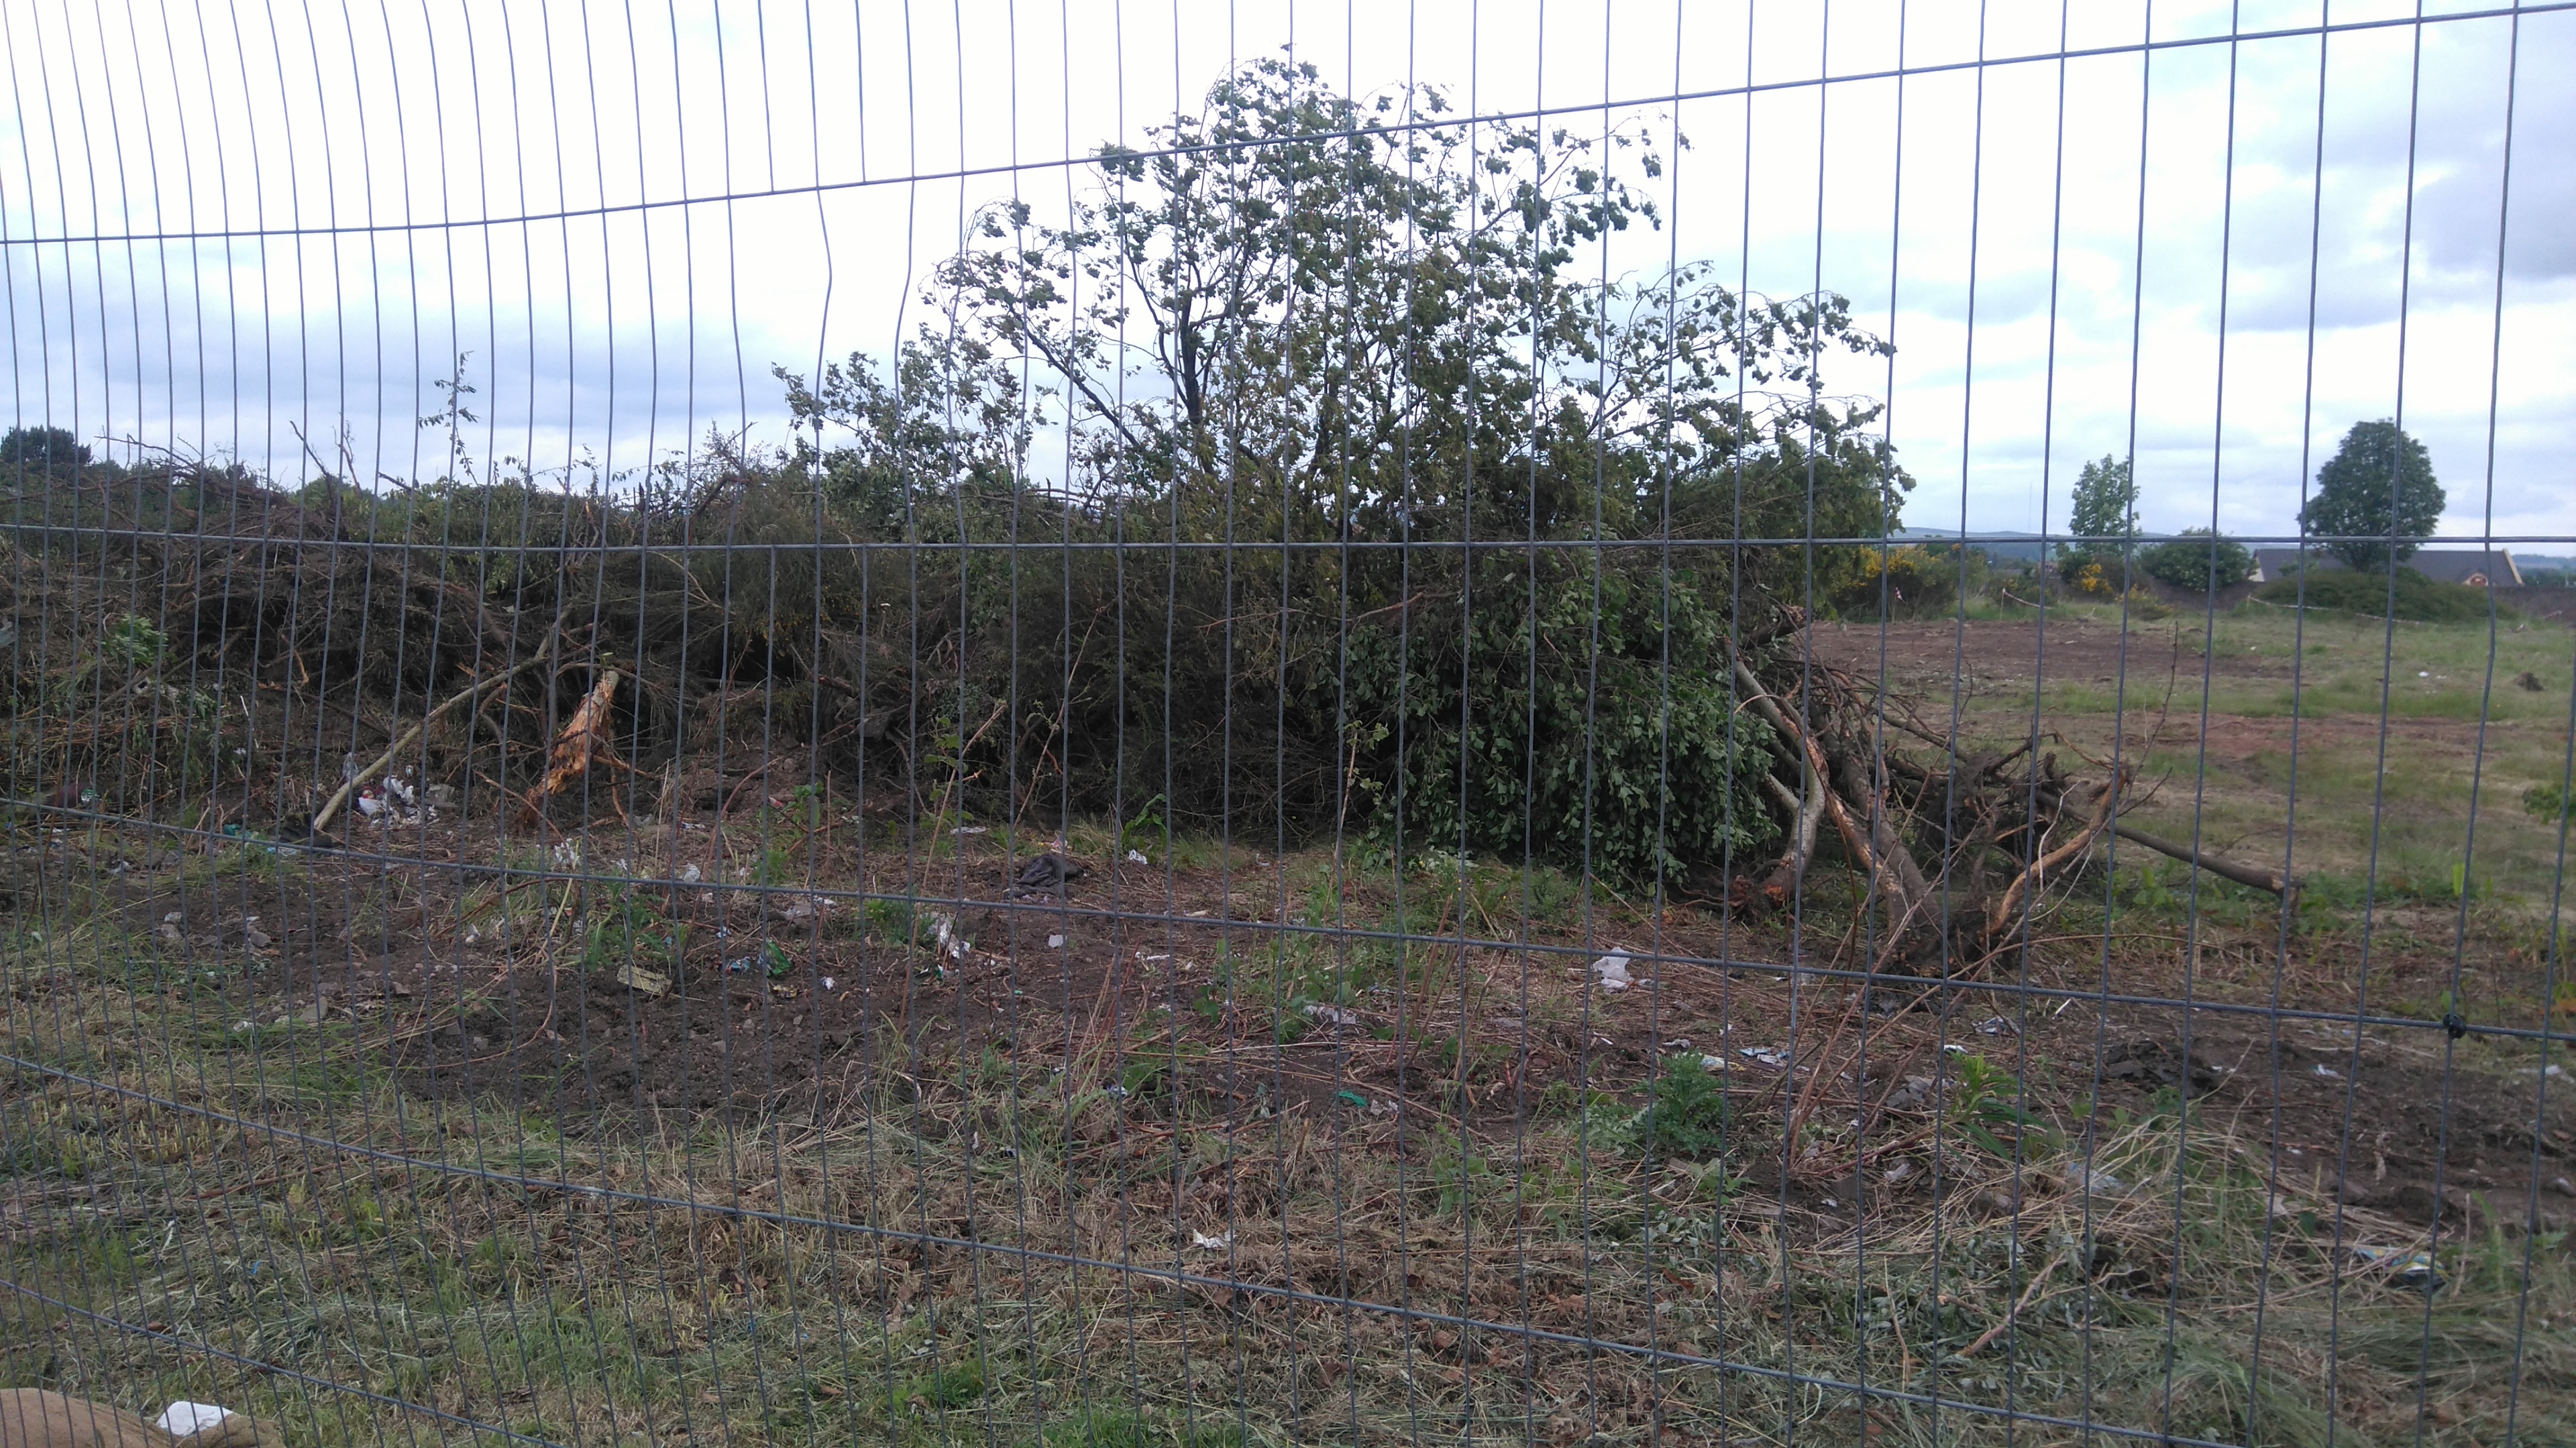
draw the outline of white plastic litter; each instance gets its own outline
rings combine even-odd
[[[1769,1046],[1747,1046],[1738,1048],[1738,1054],[1767,1067],[1778,1068],[1786,1065],[1789,1059],[1789,1053],[1786,1048]]]
[[[701,883],[704,877],[700,867],[694,862],[685,867],[680,877],[682,883],[692,884]]]
[[[1703,1069],[1712,1073],[1721,1072],[1729,1068],[1723,1058],[1712,1054],[1704,1054],[1699,1058]]]
[[[1151,864],[1149,858],[1139,850],[1131,849],[1126,852],[1126,858],[1128,862],[1141,865]]]
[[[926,912],[935,943],[942,951],[957,960],[964,960],[972,949],[971,942],[959,934],[955,920],[946,914],[938,912]]]
[[[1047,946],[1052,949],[1061,949],[1065,943],[1065,937],[1060,934],[1050,934],[1047,939]]]
[[[2320,1077],[2332,1079],[2341,1079],[2342,1073],[2321,1063],[2314,1065],[2314,1074]]]
[[[2127,1194],[2130,1185],[2111,1172],[2097,1168],[2086,1167],[2079,1173],[2079,1183],[2088,1196],[2115,1196]]]
[[[1599,958],[1593,962],[1591,968],[1601,989],[1614,992],[1627,989],[1634,983],[1629,974],[1629,958],[1623,954],[1612,953]]]
[[[836,982],[834,978],[830,976],[825,976],[821,978],[821,986],[826,991],[830,991],[836,988]]]
[[[1233,1233],[1229,1231],[1223,1234],[1211,1235],[1193,1230],[1192,1234],[1194,1245],[1203,1250],[1224,1250],[1233,1244]]]
[[[1311,1021],[1330,1026],[1352,1026],[1360,1024],[1360,1018],[1356,1013],[1333,1005],[1322,1003],[1309,1003],[1302,1010]]]
[[[163,1431],[174,1437],[183,1437],[217,1425],[233,1414],[219,1406],[189,1401],[177,1401],[167,1406],[156,1422]]]

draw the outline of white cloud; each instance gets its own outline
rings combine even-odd
[[[1552,125],[1668,116],[1694,143],[1669,177],[1670,231],[1623,237],[1602,266],[1625,272],[1698,257],[1768,293],[1833,287],[1897,337],[1890,425],[1920,486],[1911,521],[2015,529],[2065,521],[2064,490],[2079,460],[2136,446],[2150,524],[2278,532],[2343,427],[2402,409],[2452,492],[2451,532],[2576,533],[2576,412],[2576,89],[2576,14],[2348,30],[2315,35],[2079,57],[1808,86],[1808,80],[2056,51],[2135,44],[2144,4],[1921,0],[1855,0],[1821,8],[1644,0],[1429,0],[1406,6],[1315,5],[1010,7],[1000,0],[909,7],[694,6],[676,16],[558,3],[341,18],[331,6],[277,28],[215,9],[55,1],[0,6],[12,100],[0,112],[12,417],[239,453],[256,465],[295,472],[294,424],[325,435],[345,416],[372,471],[423,467],[414,428],[458,351],[473,352],[486,454],[633,466],[717,427],[781,436],[771,366],[891,347],[922,272],[953,247],[971,208],[1013,194],[1058,211],[1100,141],[1133,143],[1232,64],[1286,46],[1360,92],[1421,78],[1485,113],[1569,107]],[[2157,41],[2317,24],[2319,2],[2158,4]],[[327,228],[338,236],[29,244],[43,238]],[[2518,66],[2504,285],[2497,285],[2508,63]],[[2407,3],[2335,4],[2337,25],[2408,16]],[[1603,116],[1604,100],[1727,91]],[[1838,385],[1879,392],[1889,377],[1853,373]]]

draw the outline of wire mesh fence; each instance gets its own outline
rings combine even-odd
[[[477,10],[90,8],[8,0],[0,246],[8,261],[6,861],[0,929],[0,1443],[57,1443],[43,1416],[114,1411],[137,1438],[248,1442],[1767,1442],[2552,1443],[2576,1440],[2576,1124],[2563,1083],[2568,799],[2576,777],[2576,540],[2564,478],[2576,6],[1489,4]]]

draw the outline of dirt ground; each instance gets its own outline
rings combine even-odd
[[[979,1210],[1071,1259],[1123,1262],[1130,1231],[1170,1236],[1175,1260],[1241,1285],[1411,1302],[1567,1335],[1547,1361],[1391,1320],[1319,1355],[1283,1305],[1208,1288],[1135,1316],[1066,1317],[1067,1362],[1170,1349],[1163,1382],[1195,1382],[1226,1333],[1272,1331],[1236,1364],[1249,1403],[1293,1380],[1413,1425],[1417,1391],[1625,1396],[1598,1421],[1645,1425],[1682,1402],[1573,1341],[1674,1341],[1734,1362],[1865,1377],[1892,1352],[1906,1390],[2095,1413],[2097,1387],[2154,1358],[2242,1362],[2250,1307],[2268,1307],[2270,1370],[2329,1421],[2411,1426],[2430,1382],[2436,1425],[2502,1423],[2526,1368],[2533,1412],[2576,1361],[2563,1290],[2521,1286],[2522,1229],[2576,1229],[2576,1110],[2557,1060],[2565,1024],[2523,915],[2478,915],[2413,897],[2284,916],[2254,892],[2141,905],[2096,864],[2060,877],[2026,947],[1971,980],[1879,978],[1846,872],[1820,869],[1794,912],[1737,915],[1724,879],[1660,903],[1490,862],[1412,870],[1206,840],[1155,842],[1139,864],[1109,826],[1076,824],[1070,852],[1087,870],[1061,897],[1011,899],[1003,888],[1034,839],[913,829],[843,800],[823,816],[744,777],[674,791],[661,819],[345,821],[320,851],[123,826],[20,828],[0,859],[0,905],[15,933],[0,1021],[24,1067],[0,1078],[0,1124],[25,1121],[0,1230],[27,1281],[144,1325],[136,1363],[181,1310],[127,1291],[133,1258],[79,1255],[91,1194],[135,1208],[140,1245],[191,1211],[205,1252],[314,1253],[314,1273],[458,1329],[441,1351],[394,1333],[388,1360],[480,1362],[425,1386],[259,1339],[225,1348],[491,1421],[559,1396],[545,1439],[613,1411],[712,1412],[814,1379],[808,1401],[917,1424],[970,1353],[959,1327],[986,1299],[1056,1301],[1044,1284],[986,1282]],[[586,1361],[535,1372],[473,1343],[502,1310],[562,1318],[567,1280],[704,1313],[695,1338],[664,1322],[635,1340],[670,1380],[628,1392]],[[1983,622],[1818,631],[1819,658],[1940,695],[1962,659],[1981,721],[2041,673],[2035,629]],[[1717,1082],[1730,1143],[1691,1162],[1641,1158],[1632,1133],[1658,1082],[1695,1057]],[[2199,658],[2171,638],[2075,621],[2048,631],[2045,676],[2106,688],[2123,666],[2196,679]],[[851,1224],[918,1197],[927,1246],[890,1234],[857,1292],[834,1276],[847,1232],[765,1256],[734,1207]],[[2134,741],[2257,761],[2280,718],[2178,709],[2123,721]],[[829,1299],[883,1339],[905,1382],[843,1381],[848,1342],[803,1332],[796,1311]],[[2445,1279],[2439,1370],[2412,1356],[2428,1318],[2398,1264],[2430,1245]],[[1825,1358],[1865,1264],[1887,1330],[1860,1323],[1850,1360]],[[2448,750],[2475,721],[2407,716],[2392,736]],[[2161,1421],[2145,1367],[2102,1421]],[[403,1280],[388,1242],[445,1241],[437,1270]],[[226,1321],[288,1312],[296,1293],[251,1283]],[[543,1190],[557,1176],[652,1198],[609,1206]],[[2304,718],[2302,741],[2359,737],[2376,719]],[[1481,1157],[1493,1169],[1472,1206],[1442,1197]],[[2219,679],[2275,680],[2276,658],[2216,663]],[[440,1163],[408,1206],[392,1194],[413,1161]],[[158,1207],[152,1179],[183,1160],[187,1192]],[[1902,1442],[1985,1441],[1939,1420]],[[348,1163],[307,1161],[314,1140],[348,1143]],[[1607,1441],[1568,1415],[1550,1441]],[[1654,1230],[1620,1238],[1612,1202]],[[2054,1400],[2010,1376],[2049,1370]]]
[[[1337,918],[1310,918],[1307,885],[1330,861],[1247,853],[1191,869],[1098,860],[1061,901],[1008,899],[1000,835],[944,841],[935,860],[898,844],[815,854],[813,890],[726,884],[709,809],[588,835],[589,870],[555,859],[563,878],[506,877],[542,906],[472,922],[510,848],[487,820],[345,831],[349,857],[310,853],[279,877],[213,875],[152,842],[114,884],[127,930],[183,976],[213,984],[244,1022],[347,1020],[418,1091],[509,1099],[569,1119],[671,1111],[811,1109],[871,1074],[951,1069],[994,1053],[1030,1091],[1065,1090],[1066,1070],[1113,1071],[1167,1057],[1196,1107],[1222,1120],[1305,1111],[1392,1148],[1402,1118],[1507,1139],[1553,1089],[1637,1094],[1658,1059],[1694,1052],[1720,1064],[1731,1098],[1754,1112],[1857,1121],[1861,1171],[1945,1148],[1920,1101],[1962,1052],[2012,1063],[2038,1114],[2069,1127],[2081,1101],[2142,1110],[2161,1093],[2188,1089],[2229,1136],[2283,1172],[2420,1223],[2444,1214],[2564,1223],[2576,1209],[2576,1114],[2519,1041],[2452,1041],[2439,1029],[2267,1018],[2268,1003],[2329,1015],[2362,1005],[2342,967],[2348,941],[2208,922],[2184,937],[2147,930],[2110,950],[2079,929],[2029,950],[2017,982],[1980,981],[1863,1003],[1855,941],[1795,918],[1745,922],[1704,904],[1603,902],[1589,920],[1460,919],[1440,882],[1410,880],[1413,990],[1376,989],[1321,1017],[1288,1021],[1244,962],[1296,948],[1328,973],[1387,941],[1398,881],[1353,875]],[[1973,691],[2201,669],[2174,639],[2095,623],[1931,623],[1817,631],[1818,659],[1938,697],[1957,676]],[[609,890],[628,890],[658,925],[688,927],[680,960],[635,955],[649,988],[622,984],[618,942],[584,941]],[[2431,920],[2417,949],[2384,932],[2370,988],[2375,1015],[2445,988],[2455,968]],[[2139,731],[2203,741],[2220,756],[2265,747],[2286,721],[2170,713]],[[1786,1160],[1748,1167],[1788,1202],[1864,1200],[1911,1188],[1814,1178]],[[1636,957],[1636,984],[1620,994],[1594,988],[1589,962],[1614,948]],[[861,893],[917,899],[922,930],[889,932]],[[2215,673],[2286,678],[2284,660],[2221,656]],[[2315,748],[2378,721],[2303,720]],[[2459,721],[2396,719],[2391,729],[2441,736]],[[58,838],[43,871],[82,869]],[[44,888],[22,871],[20,904]],[[951,948],[927,938],[948,917]],[[701,860],[703,882],[672,883]]]
[[[2241,954],[2256,989],[2273,944],[2256,932],[2206,931],[2198,1010],[2140,1002],[2183,997],[2179,952],[2156,940],[2122,944],[2105,987],[2097,942],[2032,952],[2026,995],[2005,982],[1909,990],[1866,1010],[1846,942],[1678,903],[1657,914],[1605,907],[1587,944],[1578,923],[1500,940],[1441,911],[1413,951],[1441,973],[1421,992],[1372,991],[1288,1041],[1249,971],[1229,1000],[1217,963],[1257,957],[1281,939],[1333,949],[1332,922],[1306,920],[1285,877],[1313,862],[1174,870],[1099,862],[1062,902],[1007,900],[999,849],[906,872],[898,856],[869,871],[870,890],[959,900],[956,952],[886,942],[858,901],[840,892],[637,886],[693,939],[681,961],[645,965],[667,988],[630,989],[612,962],[584,964],[578,919],[546,936],[460,924],[466,872],[433,864],[306,859],[297,884],[237,879],[184,883],[175,867],[120,876],[125,921],[180,975],[211,983],[244,1024],[342,1021],[419,1095],[504,1101],[568,1122],[721,1109],[749,1116],[822,1111],[872,1077],[948,1073],[993,1054],[1028,1094],[1069,1092],[1074,1071],[1114,1076],[1159,1061],[1177,1067],[1176,1100],[1209,1124],[1244,1130],[1275,1112],[1328,1119],[1351,1146],[1399,1152],[1405,1127],[1436,1126],[1506,1143],[1554,1091],[1592,1088],[1634,1103],[1656,1059],[1694,1052],[1718,1062],[1732,1102],[1752,1118],[1858,1121],[1858,1175],[1825,1174],[1774,1149],[1746,1164],[1747,1180],[1822,1231],[1852,1224],[1857,1206],[1934,1190],[1941,1154],[1962,1149],[1928,1109],[1966,1052],[2011,1068],[2037,1117],[2079,1134],[2078,1103],[2141,1113],[2183,1091],[2200,1101],[2199,1121],[2265,1170],[2404,1220],[2576,1222],[2576,1092],[2543,1090],[2529,1051],[2429,1029],[2267,1018],[2259,990],[2224,988],[2218,963]],[[343,842],[419,856],[494,860],[500,847],[481,825]],[[2380,992],[2443,977],[2444,959],[2390,955]],[[1346,894],[1352,948],[1367,948],[1384,883]],[[1589,961],[1614,947],[1632,953],[1632,987],[1595,990]],[[2291,990],[2336,952],[2316,941],[2290,959]],[[391,877],[400,901],[349,937],[353,906],[382,899]],[[531,882],[560,901],[566,882]]]

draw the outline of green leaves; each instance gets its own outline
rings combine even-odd
[[[2126,556],[2138,526],[2136,507],[2139,492],[2130,461],[2107,456],[2084,464],[2075,483],[2069,529],[2077,541],[2061,546],[2061,558],[2069,563],[2096,562],[2113,571]],[[2114,576],[2115,585],[2125,588],[2125,582]]]
[[[1538,564],[1501,558],[1479,561],[1472,610],[1450,601],[1467,590],[1440,584],[1449,599],[1421,606],[1409,641],[1378,630],[1354,634],[1346,678],[1353,715],[1366,719],[1404,718],[1405,727],[1354,752],[1363,779],[1385,781],[1370,794],[1372,830],[1411,851],[1463,848],[1514,863],[1532,859],[1625,882],[1646,882],[1760,848],[1777,829],[1756,791],[1778,745],[1764,725],[1741,712],[1715,662],[1724,653],[1725,619],[1705,580],[1679,575],[1668,590],[1651,574],[1652,556],[1626,557],[1599,566],[1555,554]]]
[[[1874,385],[1889,351],[1834,293],[1779,299],[1741,295],[1706,263],[1639,280],[1602,278],[1591,243],[1661,218],[1639,184],[1662,167],[1649,126],[1598,134],[1446,120],[1446,98],[1423,87],[1356,101],[1329,88],[1315,67],[1270,57],[1246,64],[1153,134],[1150,153],[1103,149],[1103,185],[1054,224],[1016,203],[991,208],[924,286],[927,323],[886,368],[860,357],[787,384],[804,470],[863,540],[971,545],[874,562],[864,605],[875,651],[817,671],[867,682],[866,719],[911,725],[932,698],[953,724],[981,717],[972,699],[1064,700],[1061,716],[948,746],[890,735],[871,760],[939,759],[968,791],[1031,781],[1055,808],[1115,815],[1138,836],[1137,793],[1164,794],[1149,826],[1369,830],[1379,845],[1440,846],[1641,882],[1762,845],[1775,828],[1756,786],[1775,745],[1758,723],[1736,717],[1722,643],[1738,614],[1760,619],[1863,568],[1864,548],[1733,548],[1731,541],[1884,535],[1910,483],[1874,423],[1879,403],[1830,391],[1845,368]],[[1031,480],[1032,438],[1050,441],[1043,488]]]
[[[2017,1077],[1974,1053],[1958,1053],[1955,1060],[1960,1072],[1948,1115],[1951,1124],[1964,1137],[1995,1156],[2023,1160],[2050,1135],[2045,1126],[2022,1105],[2026,1093]]]
[[[2302,508],[2299,520],[2302,532],[2343,539],[2326,545],[2352,569],[2364,573],[2411,557],[2421,540],[2432,535],[2447,500],[2434,474],[2426,448],[2388,419],[2354,424],[2332,457],[2318,471],[2316,492]]]
[[[1699,1160],[1718,1154],[1725,1147],[1729,1113],[1723,1088],[1698,1055],[1686,1054],[1670,1057],[1647,1091],[1647,1104],[1635,1120],[1639,1147],[1658,1160]]]
[[[2533,818],[2552,825],[2565,823],[2569,809],[2569,793],[2562,785],[2538,785],[2525,790],[2521,798],[2522,808]]]
[[[2180,536],[2146,549],[2139,557],[2140,567],[2150,576],[2180,589],[2226,589],[2251,578],[2255,564],[2251,554],[2242,544],[2204,529],[2186,529]]]

